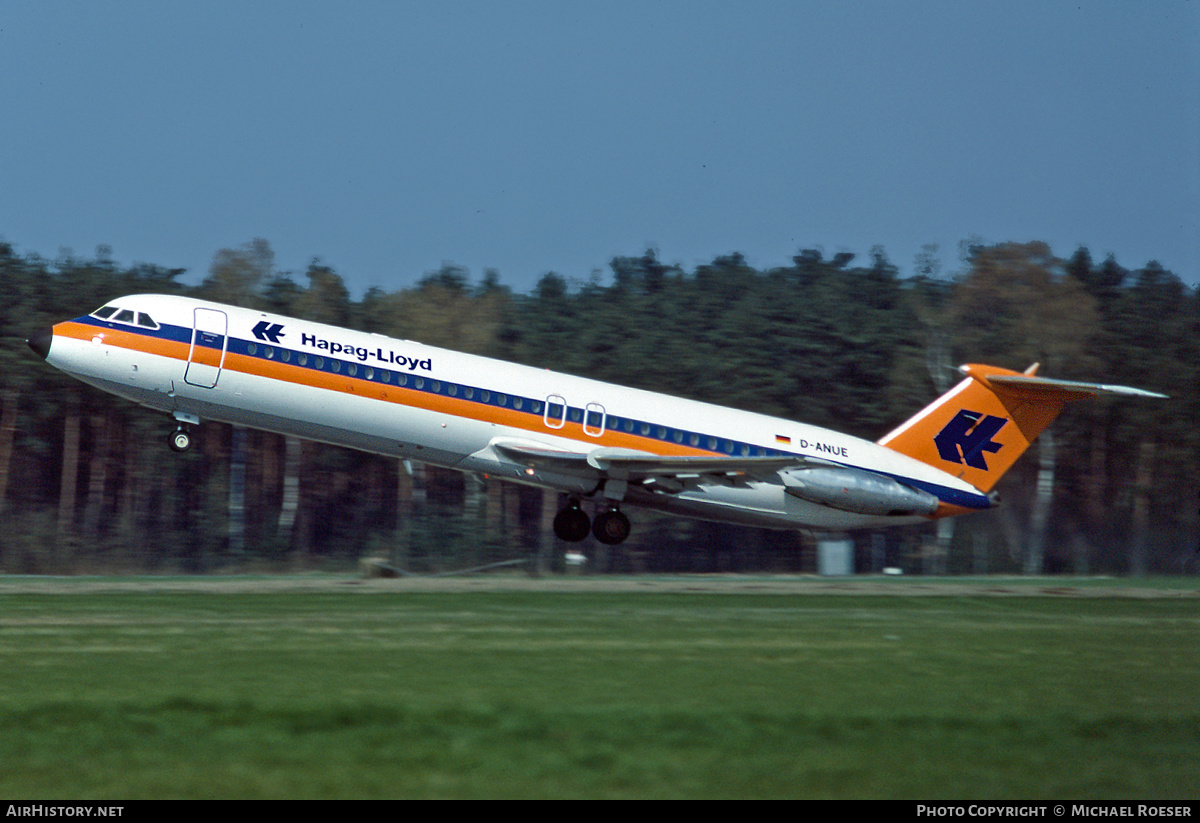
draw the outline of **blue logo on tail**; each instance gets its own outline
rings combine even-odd
[[[1008,422],[1007,418],[988,415],[963,409],[959,411],[951,421],[933,438],[942,459],[986,471],[988,467],[983,453],[997,453],[1003,446],[991,439]]]

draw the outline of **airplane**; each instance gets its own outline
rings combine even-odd
[[[771,528],[839,532],[917,523],[988,509],[997,503],[996,482],[1068,403],[1097,395],[1166,396],[1134,388],[1039,377],[1036,365],[1023,372],[978,364],[963,365],[961,382],[876,443],[798,422],[367,333],[181,296],[143,294],[118,298],[93,312],[34,333],[26,342],[46,362],[86,383],[172,416],[177,423],[167,442],[173,451],[184,452],[193,444],[190,427],[207,420],[236,424],[531,485],[566,494],[567,501],[554,520],[555,534],[572,543],[592,535],[603,544],[620,544],[631,532],[623,504],[702,519]],[[583,511],[584,500],[594,505],[594,518]]]

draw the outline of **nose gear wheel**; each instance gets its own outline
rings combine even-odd
[[[172,450],[179,453],[185,452],[190,449],[192,442],[189,431],[185,427],[181,426],[170,434],[168,444]]]

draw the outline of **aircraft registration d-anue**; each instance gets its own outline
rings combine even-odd
[[[167,442],[177,452],[190,448],[190,427],[206,420],[227,422],[537,486],[567,494],[567,503],[554,520],[555,533],[565,541],[580,541],[591,532],[605,545],[623,542],[631,527],[620,506],[641,506],[690,517],[772,528],[842,531],[921,522],[990,508],[996,482],[1069,402],[1101,394],[1164,397],[1127,387],[1043,378],[992,366],[964,365],[962,382],[875,443],[797,422],[365,333],[180,296],[136,295],[117,299],[93,312],[36,333],[27,342],[46,361],[83,382],[173,416],[176,426]],[[594,519],[582,507],[585,499],[594,505]]]

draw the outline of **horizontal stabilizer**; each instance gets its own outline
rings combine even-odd
[[[1042,431],[1055,419],[1068,403],[1100,395],[1117,395],[1161,399],[1163,394],[1117,385],[1051,379],[1035,376],[1036,364],[1023,373],[986,365],[968,364],[959,368],[967,378],[878,442],[882,445],[959,477],[986,494]]]
[[[1052,393],[1059,396],[1065,395],[1078,395],[1078,400],[1105,394],[1150,398],[1166,398],[1166,395],[1141,389],[1118,385],[1051,379],[1024,375],[992,375],[987,378],[988,382],[1003,389],[1036,393]]]

